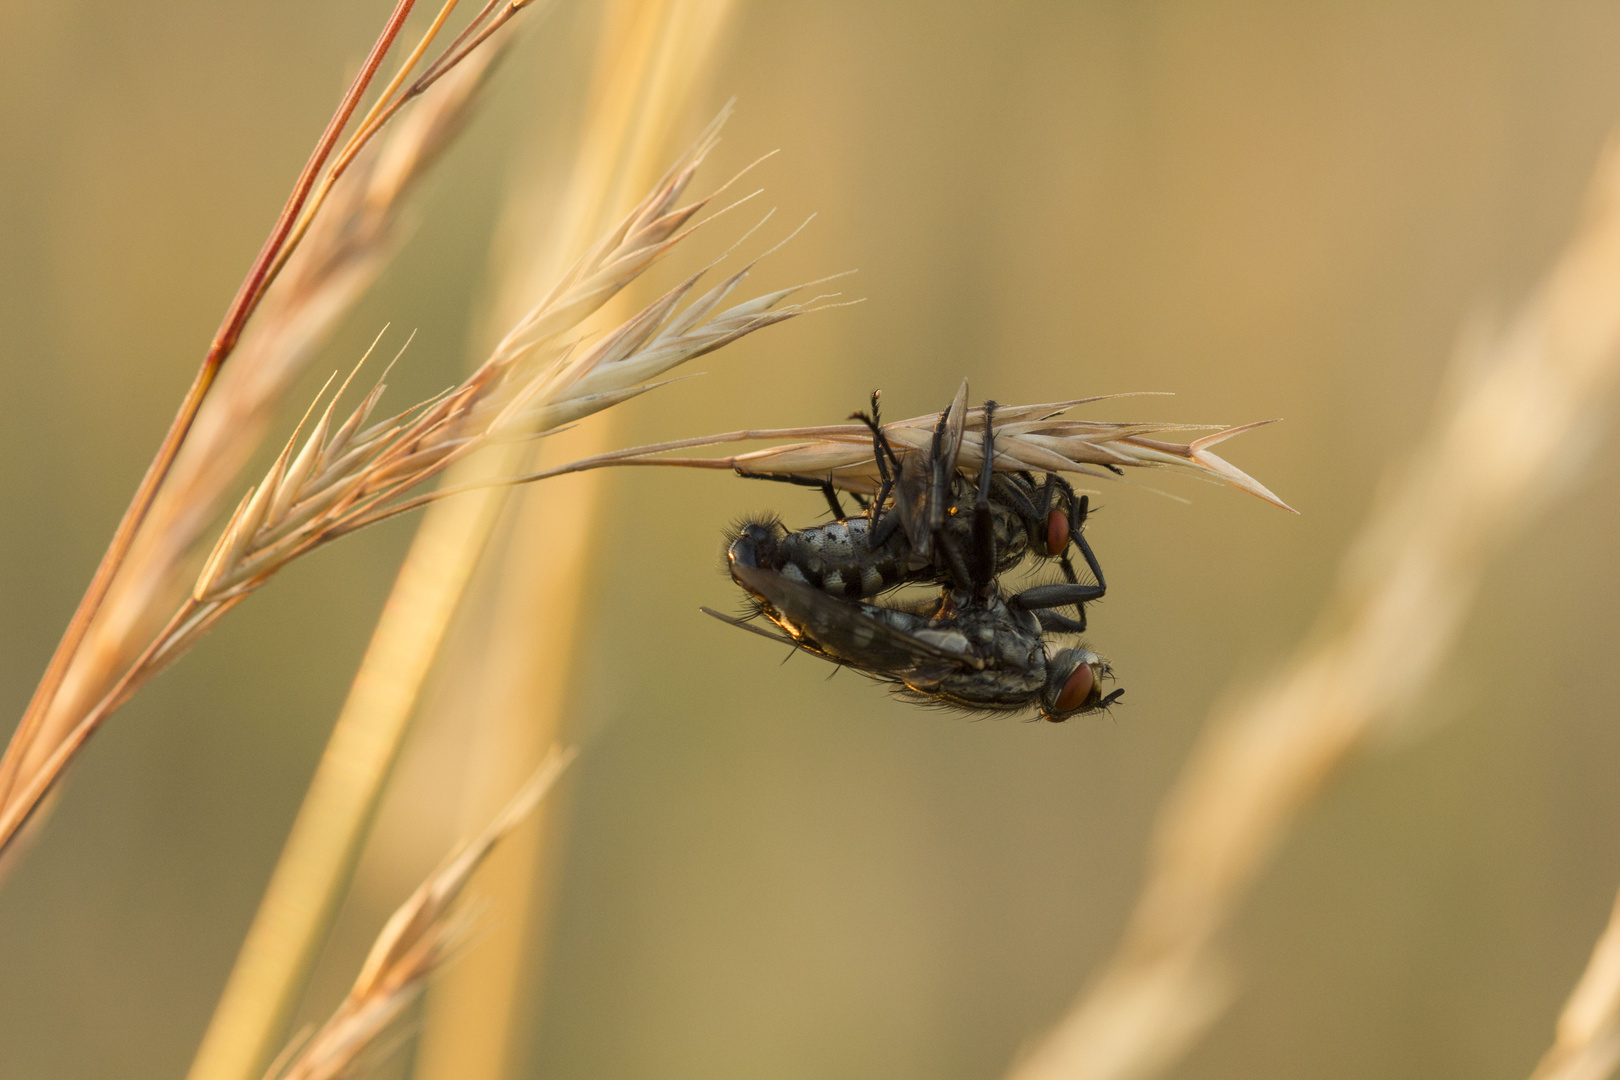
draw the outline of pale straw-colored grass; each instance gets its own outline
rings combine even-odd
[[[1530,1080],[1607,1080],[1620,1064],[1620,896],[1617,897],[1609,923],[1597,943],[1586,968],[1558,1018],[1554,1045],[1547,1051]]]
[[[214,511],[218,492],[196,487],[197,505],[171,504],[156,521],[152,513],[221,378],[269,293],[319,221],[335,227],[344,218],[341,196],[335,213],[323,214],[353,168],[375,171],[382,164],[368,156],[385,124],[465,65],[484,65],[496,34],[530,1],[489,2],[433,60],[420,67],[459,1],[448,0],[346,140],[344,134],[405,25],[416,0],[398,0],[307,161],[287,201],[226,312],[197,373],[50,660],[0,762],[0,855],[8,852],[21,824],[31,816],[80,744],[143,675],[160,644],[150,628],[166,625],[175,577],[198,533]],[[430,115],[419,119],[414,147],[409,136],[396,143],[373,194],[389,198],[388,169],[400,188],[458,121],[459,97],[471,87],[465,82],[458,91],[453,84],[427,112],[440,112],[441,125]],[[344,306],[337,275],[300,312],[283,310],[307,331],[318,330],[323,320],[315,310]],[[282,364],[298,346],[295,334],[281,338],[271,328],[265,350],[242,361]],[[104,622],[104,636],[92,643],[89,638],[121,576],[126,582],[125,604]],[[144,533],[151,580],[134,581],[126,571]],[[65,685],[77,667],[71,701],[58,709]],[[155,531],[170,526],[179,530],[172,545]],[[245,432],[241,460],[253,449],[252,431]],[[393,213],[390,207],[380,206],[384,220]],[[350,271],[366,262],[363,252]]]
[[[1013,1080],[1120,1080],[1158,1075],[1177,1060],[1221,1012],[1234,991],[1221,933],[1295,820],[1378,728],[1404,720],[1454,642],[1489,562],[1503,552],[1567,482],[1589,445],[1588,431],[1605,416],[1620,363],[1620,148],[1611,146],[1599,166],[1582,226],[1531,300],[1499,334],[1465,348],[1454,394],[1346,559],[1341,585],[1308,644],[1291,663],[1213,717],[1160,812],[1141,893],[1117,950],[1063,1020],[1009,1073]],[[1574,1041],[1613,1038],[1616,966],[1611,943],[1601,947],[1591,991],[1578,996],[1565,1054],[1584,1054]]]
[[[221,502],[264,439],[285,396],[337,324],[371,285],[394,251],[405,195],[466,123],[496,52],[490,50],[476,54],[445,78],[336,184],[324,210],[265,298],[236,353],[205,402],[116,579],[20,769],[32,771],[152,640],[196,580],[202,538],[217,523]]]
[[[591,559],[603,549],[600,528],[607,478],[587,473],[514,498],[482,575],[494,587],[478,588],[445,649],[458,662],[445,665],[424,723],[455,723],[457,700],[470,703],[480,721],[465,771],[438,801],[428,791],[414,794],[476,823],[494,810],[496,793],[510,789],[552,741],[571,741],[582,648],[581,619],[593,606]],[[735,5],[729,0],[613,0],[602,5],[602,32],[583,142],[573,156],[564,204],[579,207],[580,225],[611,216],[657,173],[663,159],[687,136],[696,101]],[[427,1000],[414,1080],[490,1080],[522,1076],[548,940],[561,807],[554,801],[540,808],[538,827],[511,838],[481,875],[481,889],[499,908],[485,929],[487,943],[435,980]],[[528,469],[629,442],[625,415],[613,413],[539,445],[521,466]],[[498,266],[497,296],[521,296],[523,280],[569,252],[549,245],[542,250],[510,251]],[[508,218],[523,221],[540,209],[538,193],[514,183]],[[771,362],[756,349],[752,363]]]
[[[533,813],[573,757],[573,752],[553,749],[529,780],[477,837],[456,847],[406,901],[390,917],[376,939],[352,988],[328,1020],[312,1033],[293,1041],[269,1075],[276,1080],[338,1080],[370,1069],[396,1047],[404,1034],[400,1029],[434,973],[465,944],[477,919],[455,905],[476,871],[496,846]]]
[[[718,120],[633,210],[571,266],[553,288],[517,321],[482,364],[457,387],[408,411],[379,420],[372,415],[383,388],[379,381],[340,422],[332,401],[319,412],[307,435],[294,435],[261,482],[242,498],[185,602],[152,648],[86,723],[98,722],[143,680],[170,662],[211,625],[296,558],[342,536],[422,503],[401,497],[484,448],[543,434],[662,384],[650,382],[677,365],[808,310],[782,301],[797,289],[781,290],[728,307],[721,306],[751,270],[745,266],[686,304],[702,274],[694,274],[589,346],[575,340],[579,325],[689,234],[709,198],[679,206],[680,198],[717,137]],[[276,999],[268,1008],[242,1008],[251,1035],[215,1018],[193,1070],[193,1077],[240,1075],[240,1067],[215,1065],[216,1058],[251,1059],[286,1010],[315,937],[302,932],[261,953],[258,922],[243,948],[274,973],[238,964],[217,1016],[237,1016],[236,1000]],[[357,834],[322,815],[296,823],[292,845],[309,829],[325,834],[319,846],[340,857],[320,862],[339,877]],[[307,930],[318,924],[334,897],[320,888],[317,902],[301,896],[294,903]],[[285,885],[273,877],[270,893],[287,887],[299,896],[308,884]],[[338,731],[333,745],[345,746],[346,732]],[[342,815],[357,827],[366,816]],[[436,551],[454,565],[456,556]]]
[[[1114,480],[1114,475],[1098,468],[1163,468],[1211,482],[1230,485],[1289,511],[1293,509],[1259,482],[1209,449],[1231,437],[1275,421],[1260,421],[1232,427],[1175,423],[1065,420],[1060,415],[1074,407],[1128,395],[1113,395],[1031,405],[997,405],[994,412],[995,470],[1057,472]],[[515,484],[609,466],[647,466],[719,469],[828,482],[840,490],[869,495],[879,491],[880,481],[870,430],[860,423],[811,427],[742,430],[642,446],[597,455],[511,479]],[[882,425],[897,453],[927,450],[940,414],[936,412]],[[985,412],[982,406],[966,409],[965,432],[958,459],[958,468],[973,475],[982,464]],[[661,455],[676,451],[733,442],[783,439],[810,440],[725,457],[701,458]],[[1212,433],[1181,444],[1149,436],[1192,430],[1208,430]]]
[[[676,205],[717,135],[713,126],[629,216],[580,259],[554,288],[516,322],[485,362],[460,384],[429,401],[382,419],[374,415],[386,385],[379,381],[343,416],[334,396],[316,414],[307,434],[295,432],[260,483],[243,495],[185,601],[174,610],[161,630],[104,693],[29,770],[22,771],[0,811],[0,848],[7,842],[93,732],[138,689],[183,654],[223,616],[299,557],[352,532],[421,504],[406,496],[466,457],[494,443],[544,434],[661,385],[652,381],[682,363],[809,309],[783,301],[799,288],[779,290],[726,308],[720,307],[751,270],[746,265],[687,303],[703,274],[694,274],[592,345],[570,338],[583,321],[687,236],[709,199]]]

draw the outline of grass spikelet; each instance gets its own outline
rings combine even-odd
[[[576,751],[553,749],[532,777],[481,834],[452,851],[441,864],[393,914],[379,934],[352,988],[332,1016],[317,1031],[282,1054],[286,1064],[272,1070],[273,1080],[337,1080],[378,1059],[398,1043],[389,1039],[421,994],[432,974],[464,944],[475,920],[454,906],[476,869],[501,840],[532,813],[573,758]]]
[[[1262,421],[1234,427],[1157,422],[1114,422],[1059,419],[1062,413],[1074,407],[1114,399],[1117,395],[1026,406],[996,406],[994,469],[1001,471],[1056,471],[1111,480],[1110,469],[1165,468],[1237,488],[1285,510],[1294,511],[1263,484],[1206,448],[1241,433],[1276,421]],[[652,466],[721,469],[830,482],[838,489],[866,495],[878,492],[880,482],[869,429],[857,423],[813,427],[743,430],[637,447],[590,457],[520,478],[525,481],[608,466]],[[892,445],[899,451],[922,451],[929,447],[938,412],[882,425]],[[983,458],[984,409],[977,407],[964,410],[964,431],[956,467],[974,475]],[[782,439],[810,440],[729,456],[708,458],[658,455],[724,443]],[[1184,444],[1152,439],[1151,434],[1215,429],[1215,433]]]
[[[486,360],[456,388],[365,427],[384,390],[380,380],[330,437],[326,409],[297,457],[296,432],[225,528],[181,607],[54,749],[0,810],[0,850],[5,846],[65,764],[95,729],[132,693],[180,655],[217,620],[297,558],[347,534],[444,496],[445,492],[406,497],[457,462],[494,442],[539,435],[648,389],[648,380],[755,331],[805,313],[804,305],[775,305],[795,290],[783,290],[717,314],[677,315],[677,305],[697,282],[695,278],[649,305],[588,349],[563,338],[690,233],[694,217],[713,197],[677,205],[718,134],[713,124],[642,202],[567,272],[557,286],[518,320]]]
[[[1115,954],[1059,1025],[1010,1074],[1012,1080],[1137,1080],[1159,1074],[1173,1064],[1221,1012],[1234,991],[1220,936],[1294,821],[1377,729],[1404,719],[1456,639],[1489,561],[1507,548],[1585,456],[1583,433],[1600,418],[1620,368],[1620,144],[1613,143],[1599,166],[1584,223],[1540,288],[1500,337],[1461,359],[1463,385],[1346,558],[1341,588],[1298,658],[1210,722],[1161,809],[1138,902]],[[1614,1051],[1620,971],[1611,930],[1569,1008],[1540,1080],[1605,1076]],[[1189,461],[1209,452],[1194,443],[1185,448]],[[1575,1068],[1605,1061],[1601,1072]]]
[[[1545,1053],[1530,1080],[1597,1080],[1611,1076],[1620,1062],[1620,897],[1617,898],[1609,923],[1595,946],[1587,967],[1565,1005],[1558,1019],[1554,1045]]]
[[[380,124],[356,146],[346,171],[333,178],[319,214],[310,211],[301,244],[288,238],[279,275],[263,282],[262,300],[217,378],[195,404],[195,418],[176,446],[162,488],[153,490],[139,530],[114,543],[116,573],[104,583],[104,600],[87,593],[83,616],[65,637],[55,676],[48,671],[0,766],[0,800],[19,779],[37,771],[154,641],[196,579],[199,545],[240,473],[263,440],[278,406],[329,333],[370,285],[392,254],[406,196],[446,147],[463,130],[478,101],[478,92],[503,43],[496,39],[447,68],[420,101],[379,139]]]

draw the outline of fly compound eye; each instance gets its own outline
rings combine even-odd
[[[1090,664],[1081,663],[1067,679],[1056,700],[1054,714],[1047,717],[1050,721],[1059,722],[1068,715],[1083,708],[1094,695],[1096,688],[1096,676]]]
[[[1061,510],[1053,509],[1048,515],[1046,526],[1046,552],[1048,556],[1057,556],[1067,548],[1071,539],[1070,528],[1067,516]]]

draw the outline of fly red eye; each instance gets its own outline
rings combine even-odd
[[[1068,546],[1071,538],[1068,518],[1062,511],[1054,509],[1048,514],[1046,534],[1047,555],[1054,557],[1061,554]]]
[[[1056,701],[1056,712],[1060,716],[1080,709],[1091,696],[1095,687],[1095,675],[1090,665],[1082,663],[1071,675],[1066,682]]]

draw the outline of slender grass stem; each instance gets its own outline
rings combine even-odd
[[[276,222],[238,290],[179,409],[122,518],[23,715],[0,766],[0,805],[7,805],[23,757],[52,704],[73,659],[114,580],[217,375],[239,341],[243,329],[273,279],[296,221],[325,163],[415,4],[415,0],[399,0],[312,152]]]

